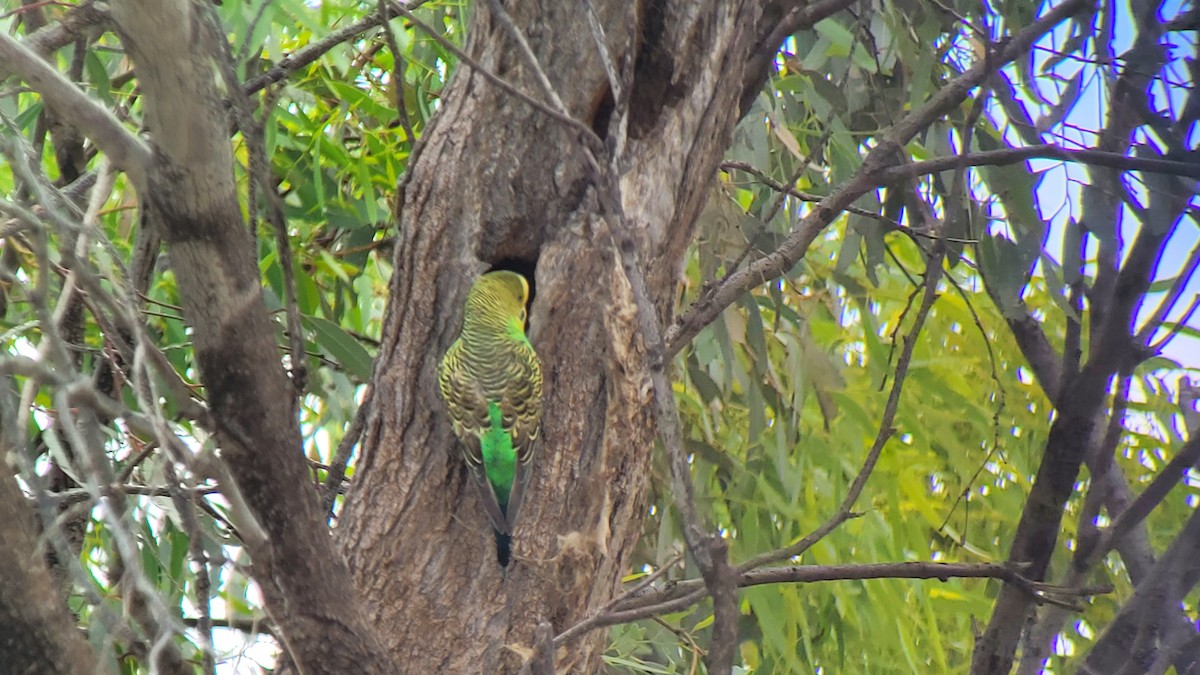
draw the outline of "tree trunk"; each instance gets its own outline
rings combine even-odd
[[[32,675],[38,673],[89,673],[97,659],[67,608],[60,588],[45,566],[32,512],[12,475],[0,474],[0,564],[0,624],[3,628],[0,644],[4,672]],[[14,446],[5,438],[0,443],[6,457]]]
[[[402,199],[394,279],[375,380],[376,397],[355,479],[337,530],[356,584],[392,655],[411,672],[512,672],[522,661],[538,621],[548,621],[558,633],[609,602],[620,584],[646,512],[647,470],[656,435],[647,357],[628,285],[600,214],[580,143],[567,126],[497,88],[464,63],[445,92],[439,117],[429,127]],[[743,91],[761,83],[761,74],[747,72],[748,62],[767,67],[759,52],[769,48],[781,9],[764,2],[670,1],[638,4],[615,0],[594,3],[618,71],[633,60],[627,147],[618,164],[623,205],[661,322],[671,317],[683,255],[737,118]],[[545,385],[542,432],[506,579],[496,561],[490,528],[457,453],[435,380],[436,364],[457,333],[467,288],[476,275],[497,264],[537,273],[529,334],[544,363]],[[571,115],[591,126],[602,139],[616,130],[612,94],[581,3],[517,0],[506,4]],[[479,64],[543,101],[533,73],[486,3],[476,3],[465,48]],[[559,670],[594,672],[599,668],[604,636],[600,633],[558,659]]]
[[[239,535],[253,559],[254,574],[286,648],[305,673],[345,672],[347,663],[360,673],[394,672],[355,601],[351,581],[326,530],[303,452],[290,383],[280,363],[273,325],[263,299],[252,237],[242,218],[234,179],[227,114],[213,78],[214,63],[219,62],[215,24],[201,3],[179,0],[144,5],[123,0],[111,6],[123,41],[136,66],[154,147],[141,197],[153,220],[161,224],[186,316],[194,331],[195,348],[224,461],[229,465],[250,513],[239,519]],[[229,495],[235,486],[222,485]]]

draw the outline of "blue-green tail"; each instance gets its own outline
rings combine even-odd
[[[497,553],[497,560],[500,566],[506,568],[511,560],[511,547],[512,539],[511,535],[502,533],[495,529],[494,531]]]

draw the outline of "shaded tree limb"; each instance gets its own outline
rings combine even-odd
[[[1200,578],[1200,510],[1192,514],[1182,531],[1156,565],[1153,571],[1144,583],[1138,585],[1133,597],[1123,605],[1116,617],[1093,646],[1085,661],[1085,668],[1095,671],[1135,675],[1148,671],[1160,656],[1157,644],[1177,612],[1177,605]],[[1162,654],[1169,659],[1171,654]]]
[[[1092,564],[1098,561],[1133,529],[1143,522],[1200,459],[1200,435],[1194,435],[1153,479],[1125,510],[1118,515],[1104,533],[1095,550],[1089,557]]]
[[[1086,364],[1055,398],[1058,414],[1052,424],[1045,452],[1012,543],[1010,562],[1029,565],[1029,577],[1039,581],[1043,579],[1057,541],[1062,513],[1090,444],[1099,411],[1107,396],[1107,382],[1116,370],[1136,360],[1130,333],[1134,306],[1147,289],[1168,233],[1142,228],[1124,266],[1114,275],[1113,300],[1102,324],[1093,329],[1091,353]],[[1029,599],[1006,587],[1001,589],[988,629],[977,645],[972,667],[972,673],[1002,673],[1010,669],[1025,617],[1031,608]]]

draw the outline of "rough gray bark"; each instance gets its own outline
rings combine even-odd
[[[361,594],[372,599],[371,614],[393,656],[413,672],[507,672],[519,666],[533,645],[534,626],[544,619],[558,633],[612,599],[645,515],[648,464],[655,437],[649,369],[630,289],[599,213],[579,143],[564,125],[494,87],[463,63],[447,90],[403,199],[396,263],[377,374],[375,402],[354,484],[337,531]],[[628,142],[619,163],[623,205],[661,322],[670,318],[683,254],[735,123],[748,74],[744,65],[763,47],[765,3],[658,2],[632,7],[622,0],[595,3],[618,71],[633,60]],[[497,262],[536,266],[536,294],[531,315],[531,338],[542,359],[546,378],[542,435],[514,544],[515,561],[504,579],[491,551],[491,532],[454,450],[448,423],[435,391],[435,365],[460,326],[462,301],[473,277]],[[608,82],[579,3],[507,2],[569,112],[605,138],[614,120]],[[513,44],[483,6],[476,6],[466,50],[484,67],[533,94],[539,91]],[[557,654],[559,671],[594,672],[601,665],[602,632],[568,655]]]

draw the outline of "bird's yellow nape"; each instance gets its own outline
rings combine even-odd
[[[529,283],[523,275],[507,270],[498,270],[481,275],[473,284],[470,295],[482,298],[487,297],[500,304],[512,315],[516,315],[523,311],[529,297],[530,289]]]

